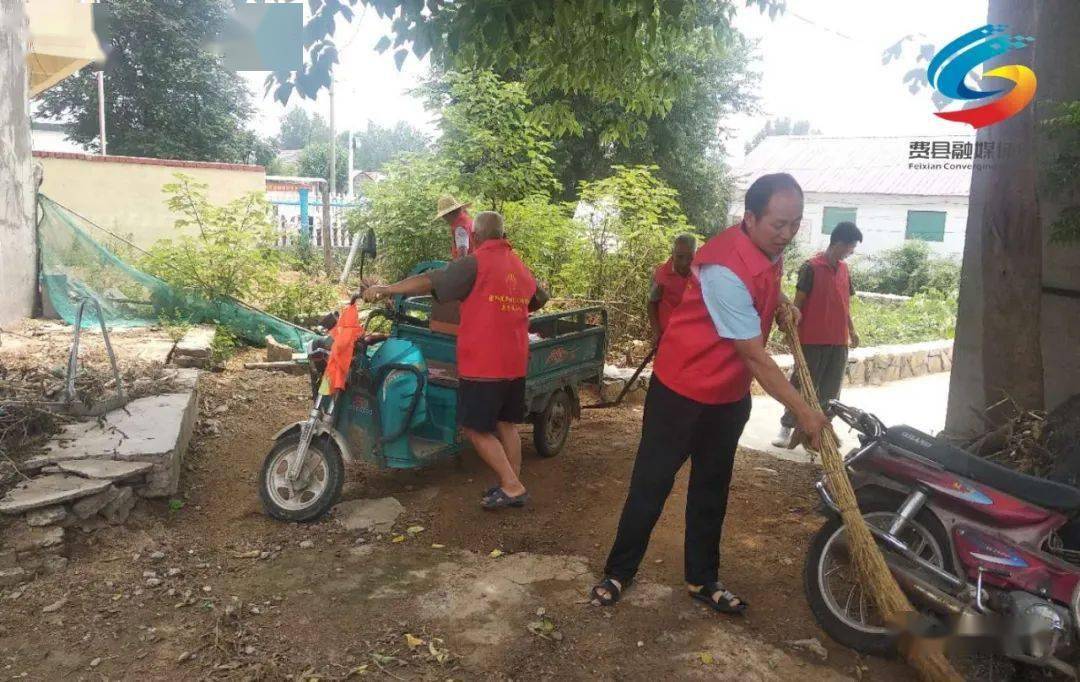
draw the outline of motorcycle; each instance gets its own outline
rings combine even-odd
[[[1080,489],[1061,483],[1015,472],[908,426],[887,427],[873,415],[832,400],[828,412],[859,432],[860,445],[844,458],[862,514],[895,579],[918,612],[922,636],[952,636],[956,642],[1026,664],[1056,671],[1076,680],[1080,637]],[[804,569],[804,586],[814,617],[832,639],[859,652],[887,656],[894,653],[901,633],[885,624],[855,576],[838,507],[823,477],[816,485],[827,520],[812,541]]]

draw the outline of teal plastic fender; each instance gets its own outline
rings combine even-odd
[[[419,348],[412,342],[404,339],[392,338],[382,343],[371,358],[371,369],[378,381],[377,391],[380,427],[385,456],[389,459],[400,460],[412,458],[408,443],[409,431],[427,422],[426,385],[427,373],[426,364]]]

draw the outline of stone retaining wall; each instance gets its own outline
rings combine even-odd
[[[881,346],[853,349],[849,354],[844,386],[879,385],[891,381],[950,371],[952,366],[953,341],[949,339],[912,344]],[[772,356],[784,373],[789,373],[793,366],[793,359],[790,354]]]

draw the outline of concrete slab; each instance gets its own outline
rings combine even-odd
[[[215,333],[215,328],[211,326],[199,326],[191,329],[177,342],[172,354],[172,362],[181,367],[206,367],[210,364],[211,352],[211,347]]]
[[[175,493],[178,487],[181,461],[190,441],[197,413],[196,391],[142,398],[128,403],[124,408],[110,412],[99,420],[68,425],[46,448],[46,454],[27,460],[26,467],[31,469],[76,460],[117,460],[127,462],[147,462],[153,465],[145,484],[136,490],[140,495],[151,497],[167,496]]]
[[[153,469],[153,464],[148,462],[127,462],[111,460],[75,460],[58,462],[57,467],[65,472],[75,474],[86,478],[116,480],[128,479],[148,472]]]
[[[886,383],[881,386],[866,386],[843,388],[840,401],[874,414],[887,425],[905,424],[934,435],[944,428],[950,374],[946,372]],[[754,396],[751,416],[740,441],[741,446],[775,455],[782,459],[803,462],[809,461],[809,454],[800,446],[792,450],[774,447],[771,442],[779,430],[783,406],[769,396]],[[834,427],[840,439],[841,452],[845,453],[858,445],[857,433],[838,420],[834,420]]]
[[[52,474],[35,478],[18,485],[7,493],[0,501],[0,513],[9,514],[17,514],[31,510],[50,506],[100,493],[108,488],[112,483],[108,480],[97,480],[62,474]]]

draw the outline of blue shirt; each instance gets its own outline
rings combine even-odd
[[[717,331],[721,338],[736,340],[746,340],[762,336],[760,317],[753,305],[752,296],[742,280],[731,270],[725,266],[714,264],[707,264],[700,267],[697,273],[706,307]]]

